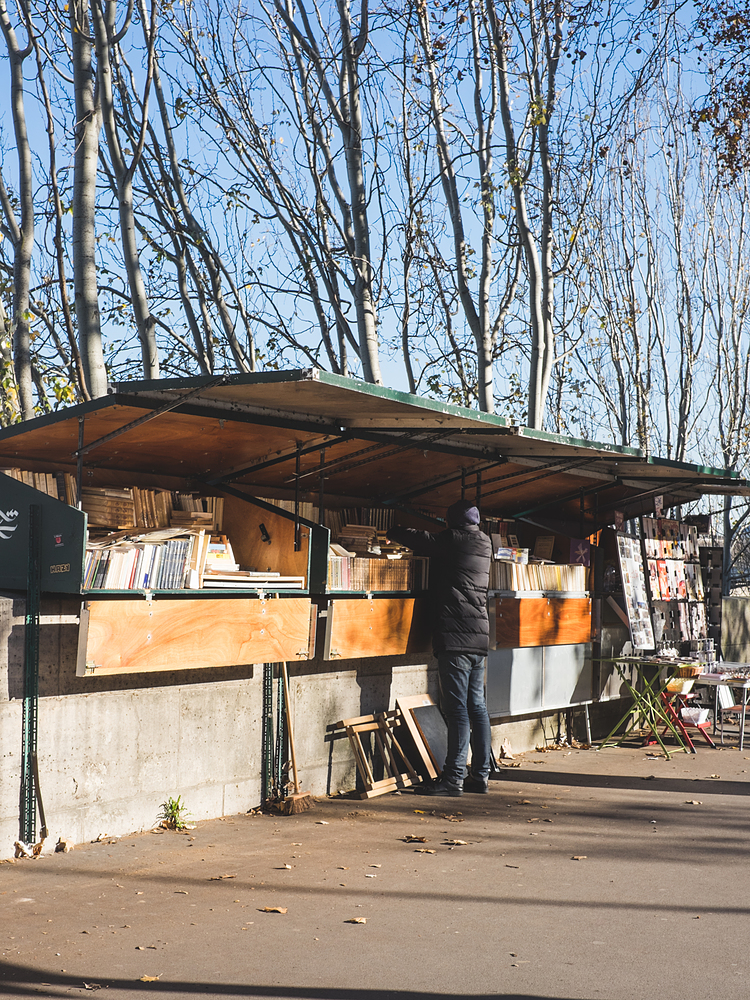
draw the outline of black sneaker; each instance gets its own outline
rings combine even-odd
[[[448,783],[441,778],[437,778],[432,781],[416,786],[415,790],[418,794],[431,795],[441,795],[455,797],[460,797],[463,793],[463,788],[459,785]]]
[[[464,780],[463,785],[463,790],[469,793],[488,794],[488,780],[469,774]]]

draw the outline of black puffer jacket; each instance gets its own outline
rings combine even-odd
[[[489,624],[487,606],[491,544],[489,538],[474,524],[448,529],[436,534],[409,528],[395,527],[388,531],[389,538],[414,550],[416,554],[430,556],[430,590],[432,605],[432,636],[434,652],[487,653],[489,644]]]

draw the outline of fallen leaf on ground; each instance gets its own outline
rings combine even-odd
[[[141,977],[138,981],[145,982],[154,982],[160,979],[160,975],[156,976],[151,976],[145,975]]]
[[[288,912],[288,908],[284,907],[262,907],[264,908],[259,908],[259,912],[272,913],[276,913],[285,914]]]
[[[540,818],[536,817],[535,818],[531,818],[527,819],[527,822],[530,823],[538,822]]]
[[[451,822],[463,822],[464,820],[461,813],[455,814],[443,814],[443,818]]]
[[[280,866],[277,866],[275,870],[291,870],[292,866],[289,864],[284,864]]]
[[[434,849],[418,848],[416,850],[415,848],[415,853],[432,854],[436,854],[436,851]]]
[[[236,874],[221,874],[223,875],[209,877],[208,881],[222,880],[236,878]]]
[[[315,822],[318,825],[329,825],[329,822],[327,821],[320,820]]]
[[[371,868],[375,868],[379,869],[383,866],[380,864],[370,864],[369,867]]]
[[[363,917],[356,917],[345,920],[344,922],[352,924],[366,924],[367,918]]]
[[[531,804],[531,801],[526,799],[522,799],[524,800],[517,800],[517,804]]]
[[[721,775],[717,774],[710,774],[708,777],[712,779],[719,779]]]
[[[411,835],[407,835],[401,839],[407,843],[424,843],[428,842],[428,838],[421,836]]]
[[[420,815],[424,815],[425,813],[425,811],[424,810],[416,809],[415,808],[414,813]]]
[[[581,860],[587,859],[587,856],[583,855],[584,856],[572,856],[572,860],[580,861]]]
[[[446,840],[442,843],[449,846],[467,846],[468,842],[462,840],[454,839]]]
[[[505,867],[516,869],[518,869],[521,867],[519,866],[508,864],[506,864]]]
[[[175,890],[175,894],[189,894],[187,890]]]
[[[686,800],[686,804],[698,805],[702,804],[702,800]]]
[[[347,866],[338,866],[338,870],[349,870],[349,867]]]

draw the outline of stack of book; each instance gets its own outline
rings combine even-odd
[[[330,555],[328,567],[328,589],[338,591],[394,591],[398,592],[427,589],[429,560],[425,557],[416,557],[409,559],[373,559]]]
[[[76,479],[72,474],[63,472],[52,473],[36,472],[31,472],[14,468],[7,468],[0,471],[17,481],[36,489],[54,498],[73,506],[77,506]]]
[[[81,507],[87,514],[89,526],[105,527],[111,530],[126,529],[136,526],[136,519],[132,489],[97,488],[83,487],[81,491]]]
[[[355,524],[345,524],[340,531],[337,540],[340,545],[357,553],[367,553],[380,554],[378,531],[373,527]]]
[[[174,527],[203,527],[207,530],[219,533],[222,531],[224,501],[223,497],[205,497],[180,492],[172,494],[172,509],[170,517],[170,524]]]
[[[588,568],[582,565],[534,564],[520,564],[508,562],[495,561],[491,563],[490,580],[490,589],[495,590],[524,591],[553,591],[560,592],[573,591],[579,592],[587,590],[587,578]]]
[[[110,590],[179,589],[191,586],[190,571],[196,566],[204,539],[201,532],[190,537],[160,538],[145,536],[144,540],[131,540],[105,545],[91,545],[87,547],[83,585],[86,590],[106,589]]]
[[[243,570],[236,571],[207,569],[203,576],[203,588],[232,589],[267,589],[280,590],[295,589],[300,590],[305,588],[305,576],[284,576],[276,572],[262,572]]]

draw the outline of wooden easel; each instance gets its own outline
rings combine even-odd
[[[400,744],[395,732],[405,722],[399,709],[340,721],[334,728],[345,730],[351,746],[360,778],[365,788],[359,793],[361,798],[369,798],[419,783],[421,779],[413,767]],[[375,759],[380,759],[385,777],[376,780],[360,736],[373,733],[376,753]]]

